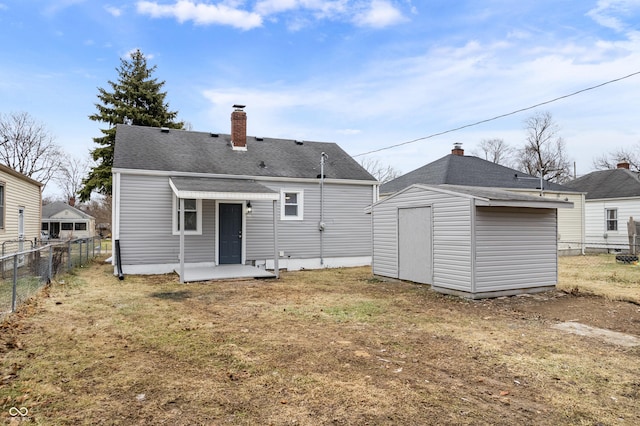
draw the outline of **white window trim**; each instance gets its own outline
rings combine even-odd
[[[304,220],[304,190],[300,189],[281,189],[280,194],[280,214],[281,212],[280,219],[284,221],[300,221]],[[285,216],[285,207],[286,201],[285,194],[287,193],[296,193],[298,196],[298,214],[295,216]]]
[[[618,212],[618,208],[605,208],[605,232],[608,233],[615,233],[619,231],[620,229],[619,217]],[[615,211],[616,215],[616,220],[615,218],[616,226],[616,230],[608,230],[609,226],[608,226],[610,221],[608,213],[610,212],[608,211]],[[611,219],[612,222],[614,220],[612,219]]]
[[[202,235],[202,199],[196,199],[196,206],[197,228],[196,230],[185,230],[183,235]],[[172,235],[180,235],[180,231],[178,229],[179,222],[178,207],[178,203],[179,199],[173,194],[172,213]]]

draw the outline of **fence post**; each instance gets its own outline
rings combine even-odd
[[[15,312],[16,311],[17,303],[17,280],[18,260],[18,256],[17,254],[13,256],[13,281],[12,302],[12,308],[11,312]]]
[[[72,257],[72,251],[71,240],[69,239],[67,243],[68,247],[68,266],[67,271],[69,271],[71,270],[73,266]]]
[[[49,244],[49,254],[48,273],[48,278],[47,282],[49,283],[52,281],[53,273],[53,246]]]

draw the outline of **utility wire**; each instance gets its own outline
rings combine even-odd
[[[469,124],[458,127],[415,139],[395,144],[358,154],[352,156],[353,158],[371,154],[398,147],[450,133],[489,122],[493,121],[525,111],[529,110],[564,99],[592,90],[635,76],[640,74],[640,71],[638,71],[619,78],[613,79],[597,85],[582,89],[572,93],[561,96],[507,113],[496,116]]]

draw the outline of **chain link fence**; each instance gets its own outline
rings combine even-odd
[[[607,262],[621,264],[638,265],[640,253],[640,239],[634,235],[627,244],[622,243],[586,242],[571,242],[563,241],[558,243],[558,252],[561,257],[572,257],[572,264],[592,265],[607,259]]]
[[[91,259],[103,253],[100,237],[55,242],[41,241],[10,241],[3,245],[3,254],[0,258],[0,318],[10,313],[15,312],[19,305],[30,298],[57,275],[71,270],[79,266],[89,263]],[[10,247],[23,250],[10,253],[4,252]]]

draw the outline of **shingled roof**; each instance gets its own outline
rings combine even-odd
[[[637,174],[623,168],[616,169],[597,171],[590,173],[567,183],[567,186],[581,192],[587,192],[585,199],[602,199],[619,198],[640,197],[640,181]]]
[[[324,172],[326,178],[369,181],[373,183],[377,180],[335,143],[299,141],[286,139],[247,137],[247,150],[233,150],[231,144],[231,135],[119,124],[116,129],[116,137],[113,168],[126,169],[213,174],[236,176],[304,178],[320,178],[321,152],[327,154]]]
[[[94,217],[80,210],[61,201],[58,201],[44,205],[43,204],[42,211],[42,219],[49,219],[61,212],[65,210],[69,210],[74,212],[78,215],[86,219],[90,219]]]
[[[495,188],[540,189],[540,182],[538,178],[516,170],[473,156],[450,154],[384,184],[380,188],[380,194],[390,194],[401,190],[413,184],[441,185],[443,184],[478,187]],[[568,192],[579,192],[563,185],[544,181],[544,190]]]

